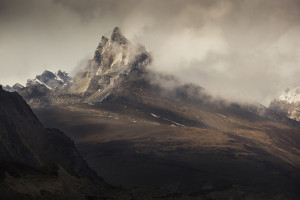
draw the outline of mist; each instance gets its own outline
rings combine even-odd
[[[53,71],[60,69],[70,72],[85,66],[82,62],[92,55],[102,35],[109,36],[115,26],[119,26],[126,37],[134,43],[141,43],[153,56],[153,62],[149,69],[158,72],[175,76],[183,82],[190,82],[200,85],[213,95],[236,101],[259,102],[265,105],[278,96],[284,89],[300,86],[300,42],[298,38],[300,34],[300,2],[296,0],[289,0],[285,1],[275,0],[264,1],[258,0],[243,1],[239,0],[188,0],[184,1],[174,0],[153,1],[147,0],[92,0],[88,1],[72,0],[29,0],[25,2],[20,0],[0,0],[0,7],[0,83],[5,85],[19,82],[24,85],[27,78],[32,78],[46,69]]]

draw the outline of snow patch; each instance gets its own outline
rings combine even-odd
[[[170,125],[173,126],[171,125],[175,126],[178,125],[176,126],[180,126],[184,127],[185,125],[178,123],[174,121],[170,120],[166,118],[162,118],[163,120],[173,123]],[[157,115],[153,113],[150,113],[150,115],[156,118],[161,118],[160,116]]]
[[[47,87],[48,89],[52,90],[54,89],[48,86],[48,85],[41,81],[37,79],[33,79],[35,80],[33,81],[43,85]]]
[[[62,80],[55,72],[55,77],[56,75],[55,79],[61,82],[64,82],[64,80]]]
[[[170,122],[171,122],[175,125],[185,127],[185,125],[178,123],[168,119],[164,118],[163,119]]]
[[[215,113],[218,115],[224,118],[226,118],[226,116],[219,113]]]
[[[149,114],[156,118],[160,118],[161,117],[152,113]]]

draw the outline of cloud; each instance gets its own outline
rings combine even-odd
[[[0,24],[2,28],[0,34],[0,67],[1,71],[0,78],[1,83],[22,82],[40,72],[42,67],[57,71],[58,67],[70,72],[84,57],[91,57],[102,35],[108,36],[115,26],[120,26],[123,32],[132,42],[144,44],[154,57],[152,66],[153,70],[179,77],[182,82],[193,82],[199,84],[215,95],[219,95],[231,99],[239,99],[245,101],[259,101],[266,104],[287,87],[299,86],[300,63],[299,59],[300,47],[298,37],[300,30],[300,2],[296,0],[249,0],[165,0],[161,1],[145,0],[47,0],[43,1],[33,0],[24,1],[18,0],[1,0],[0,5]]]

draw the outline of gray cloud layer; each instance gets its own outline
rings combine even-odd
[[[296,0],[193,0],[77,0],[26,0],[0,0],[0,67],[1,71],[0,82],[12,84],[17,81],[24,83],[27,77],[31,77],[45,69],[56,70],[60,68],[70,71],[87,56],[91,56],[100,39],[101,35],[108,35],[114,26],[120,26],[126,36],[130,39],[145,45],[154,55],[154,62],[151,68],[156,71],[173,74],[178,77],[184,82],[193,82],[199,84],[213,93],[230,99],[248,101],[259,101],[266,104],[287,87],[300,86],[300,41],[298,37],[300,33],[300,1]]]

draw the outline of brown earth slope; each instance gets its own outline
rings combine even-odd
[[[96,170],[98,174],[111,184],[129,187],[137,186],[158,187],[167,189],[173,192],[202,194],[209,191],[218,191],[235,186],[243,187],[255,193],[265,193],[272,196],[281,196],[293,199],[298,197],[300,156],[300,140],[299,129],[275,122],[235,107],[225,107],[213,110],[205,109],[195,105],[191,105],[172,109],[161,103],[153,107],[141,107],[137,104],[133,105],[123,104],[113,104],[111,108],[108,104],[95,107],[95,106],[82,105],[34,110],[47,126],[56,126],[63,130],[74,139],[79,150],[92,168]],[[162,107],[169,109],[163,111]]]

